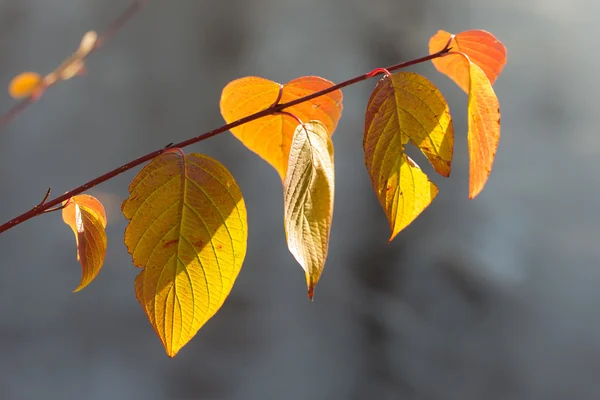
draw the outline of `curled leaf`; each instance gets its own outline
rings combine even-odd
[[[334,201],[334,148],[326,126],[318,121],[312,121],[302,125],[298,125],[294,133],[290,151],[287,172],[283,183],[284,195],[284,219],[286,236],[289,250],[305,271],[308,289],[308,295],[312,299],[315,287],[321,275],[327,256]]]
[[[100,202],[95,198],[89,195],[83,194],[71,198],[63,203],[62,216],[64,222],[71,227],[75,235],[77,247],[77,258],[81,265],[82,269],[82,277],[79,285],[73,292],[80,291],[95,279],[102,267],[106,255],[107,241],[105,230],[107,220],[104,208]]]
[[[235,80],[226,85],[221,95],[220,108],[225,121],[229,123],[268,108],[273,105],[289,102],[333,86],[332,82],[316,76],[305,76],[293,80],[284,85],[259,77],[246,77]],[[288,163],[288,157],[293,136],[298,122],[288,115],[278,114],[263,117],[232,129],[233,135],[237,138],[248,148],[257,154],[275,168],[283,181],[286,174]],[[330,93],[300,104],[287,108],[286,111],[295,115],[302,121],[318,120],[322,122],[331,135],[336,128],[342,112],[342,93],[339,89]]]
[[[15,99],[23,98],[28,96],[32,94],[40,85],[42,81],[42,77],[38,74],[34,72],[25,72],[18,75],[14,78],[10,82],[8,91],[10,96]]]
[[[423,76],[413,73],[401,72],[392,75],[391,80],[386,76],[378,82],[369,100],[366,113],[363,143],[365,162],[375,193],[387,216],[391,230],[390,241],[428,207],[439,191],[437,187],[431,182],[414,161],[404,154],[405,146],[409,141],[419,148],[428,159],[436,171],[444,176],[448,176],[452,157],[453,137],[452,121],[447,103],[437,88]]]
[[[430,39],[429,46],[429,52],[432,54],[444,48],[449,39],[453,37],[450,46],[453,52],[459,52],[468,56],[471,61],[481,68],[491,83],[493,85],[503,69],[506,62],[506,47],[495,36],[488,32],[481,30],[471,30],[462,32],[457,34],[452,37],[450,33],[440,30]],[[440,72],[445,74],[449,77],[468,94],[469,89],[469,80],[470,73],[469,68],[465,66],[460,57],[452,56],[446,56],[438,58],[432,60],[433,64]]]
[[[126,218],[130,220],[125,232],[125,243],[133,259],[134,265],[143,269],[135,281],[136,296],[154,329],[161,340],[168,355],[172,358],[221,307],[231,290],[240,270],[246,253],[247,231],[246,209],[239,187],[227,169],[217,161],[207,156],[195,153],[184,155],[178,148],[158,156],[140,171],[129,186],[130,197],[123,203],[122,210]]]

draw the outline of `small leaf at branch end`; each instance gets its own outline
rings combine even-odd
[[[469,198],[473,199],[482,191],[491,171],[500,137],[500,112],[498,99],[489,80],[483,71],[475,63],[469,63],[470,75],[468,110],[468,144],[470,163]]]
[[[83,194],[71,198],[63,203],[62,216],[64,222],[71,227],[75,235],[77,247],[77,258],[81,265],[82,269],[82,277],[79,285],[73,292],[80,291],[95,279],[102,267],[106,256],[107,240],[105,229],[107,220],[104,208],[100,202],[92,196]]]
[[[96,45],[98,38],[98,34],[94,31],[89,31],[84,34],[81,41],[80,46],[75,53],[81,57],[85,57],[89,55]]]
[[[20,74],[13,78],[9,85],[9,94],[12,98],[17,99],[26,97],[32,94],[40,85],[42,81],[42,77],[38,74],[34,72],[25,72]]]
[[[453,135],[452,123],[447,103],[435,86],[425,78],[417,74],[403,72],[392,75],[392,80],[386,77],[379,81],[370,98],[366,112],[363,145],[365,156],[365,163],[378,199],[384,210],[390,224],[391,232],[390,241],[402,230],[415,220],[429,205],[438,193],[437,187],[431,182],[414,161],[404,154],[404,147],[410,141],[423,152],[437,172],[445,176],[450,173],[450,165],[452,157]]]
[[[221,307],[231,290],[240,270],[246,253],[247,229],[246,207],[240,190],[232,175],[221,163],[207,156],[194,153],[186,155],[177,151],[173,151],[158,156],[142,169],[129,186],[130,197],[122,204],[123,215],[130,221],[125,232],[125,243],[133,259],[133,264],[143,269],[135,281],[136,296],[155,331],[161,340],[169,357],[173,357]]]
[[[302,125],[298,125],[293,135],[287,171],[283,184],[284,196],[284,219],[286,236],[289,250],[305,271],[308,289],[308,295],[312,299],[315,287],[321,276],[327,256],[334,202],[334,151],[332,141],[325,125],[318,121],[311,121]]]
[[[479,66],[493,85],[505,66],[506,62],[506,47],[495,37],[491,33],[481,30],[468,30],[455,35],[451,42],[452,52],[460,52],[468,56],[472,62]],[[432,60],[435,67],[442,73],[448,76],[460,87],[467,93],[469,88],[469,68],[465,66],[457,55],[450,55],[441,57]],[[443,49],[446,44],[452,35],[444,31],[439,31],[430,39],[429,46],[429,52],[432,54]]]
[[[227,124],[231,122],[268,108],[273,105],[289,102],[333,86],[332,82],[316,76],[305,76],[293,80],[284,85],[259,77],[245,77],[230,82],[223,90],[220,102],[221,112]],[[298,123],[292,116],[279,114],[264,117],[232,129],[233,135],[237,138],[248,148],[257,154],[275,168],[283,181],[286,174],[288,163],[288,157],[293,136]],[[302,121],[320,120],[332,135],[336,128],[342,112],[342,93],[339,89],[330,93],[300,104],[287,108],[286,111],[296,116]]]

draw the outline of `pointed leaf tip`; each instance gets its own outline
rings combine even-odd
[[[226,85],[222,92],[220,103],[221,114],[227,123],[231,122],[268,108],[275,104],[286,103],[328,88],[334,85],[331,81],[315,76],[306,76],[292,80],[284,85],[259,77],[246,77],[235,80]],[[248,148],[269,163],[278,173],[281,179],[285,178],[292,139],[298,122],[288,115],[279,114],[267,116],[232,129],[231,133]],[[297,116],[301,121],[320,120],[331,134],[335,131],[342,112],[342,93],[339,89],[330,93],[285,109],[290,113]]]
[[[404,153],[406,144],[410,141],[422,151],[437,172],[444,176],[449,175],[453,151],[453,133],[452,122],[447,103],[437,88],[423,76],[413,73],[401,72],[392,75],[392,79],[384,78],[378,82],[369,100],[366,113],[363,143],[365,162],[375,192],[389,222],[391,231],[390,242],[402,230],[415,220],[429,205],[438,193],[438,189],[426,176],[415,162]]]
[[[315,286],[314,285],[309,283],[308,290],[308,296],[311,301],[313,301],[314,291]]]
[[[77,260],[81,263],[82,273],[81,282],[74,292],[80,291],[92,282],[98,275],[102,267],[106,255],[107,241],[105,229],[107,222],[105,211],[101,203],[95,198],[89,195],[83,194],[71,198],[63,203],[62,216],[64,222],[71,227],[75,236],[77,248]]]
[[[125,243],[133,259],[134,265],[143,269],[135,280],[136,296],[155,331],[161,340],[169,357],[174,357],[195,335],[202,326],[220,309],[229,294],[240,271],[246,253],[247,229],[246,207],[239,187],[230,173],[221,163],[207,156],[195,153],[186,155],[177,151],[170,151],[155,158],[140,171],[129,186],[130,197],[122,204],[123,215],[130,221],[125,232]]]
[[[318,121],[311,121],[302,125],[298,125],[294,133],[290,151],[287,172],[283,185],[284,197],[284,223],[288,248],[295,258],[305,271],[309,298],[313,296],[315,287],[321,276],[327,256],[334,203],[334,151],[332,141],[325,125]]]

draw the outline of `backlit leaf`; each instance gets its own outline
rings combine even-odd
[[[504,45],[490,33],[482,30],[468,30],[455,35],[451,42],[452,52],[461,52],[468,56],[472,62],[479,66],[493,85],[506,63],[506,50]],[[460,87],[468,94],[469,88],[469,67],[465,65],[459,57],[455,56],[447,56],[438,58],[432,60],[435,67],[441,72],[448,76]],[[440,30],[430,39],[429,46],[429,52],[432,54],[444,48],[444,47],[452,35],[450,33]]]
[[[500,136],[500,117],[499,102],[491,84],[489,80],[481,69],[473,63],[468,63],[470,71],[470,78],[468,106],[468,144],[470,163],[469,198],[473,199],[481,192],[490,174],[498,145]]]
[[[141,170],[129,186],[130,197],[123,203],[122,212],[130,221],[125,233],[125,242],[136,266],[144,269],[135,280],[135,289],[137,298],[162,342],[168,355],[172,358],[221,307],[232,288],[240,270],[246,253],[247,233],[247,221],[245,204],[239,187],[227,169],[217,161],[207,156],[195,153],[184,155],[178,148],[158,156]]]
[[[9,85],[9,92],[10,96],[16,99],[23,98],[28,96],[32,94],[35,89],[39,87],[39,86],[42,81],[42,77],[38,74],[34,72],[25,72],[18,75],[12,79]]]
[[[286,235],[289,250],[305,271],[308,289],[308,295],[312,299],[315,287],[321,275],[327,257],[331,223],[332,219],[334,203],[334,152],[333,145],[326,127],[318,121],[312,121],[302,125],[298,125],[294,133],[292,141],[287,172],[283,183],[284,195],[284,219]]]
[[[80,263],[82,268],[82,277],[79,286],[73,291],[78,292],[94,280],[100,271],[105,260],[107,244],[107,239],[105,231],[107,220],[104,208],[100,202],[95,198],[89,195],[83,194],[71,198],[63,203],[62,216],[64,222],[71,227],[75,235],[77,247],[77,259]]]
[[[448,177],[452,157],[453,139],[452,121],[447,103],[437,88],[423,76],[414,73],[402,72],[392,75],[391,81],[387,76],[379,81],[370,98],[366,112],[363,145],[365,154],[365,163],[371,179],[375,193],[387,216],[391,230],[390,242],[403,229],[411,223],[428,206],[438,193],[438,189],[421,170],[417,164],[404,153],[405,146],[409,141],[419,148],[432,164],[436,171]]]
[[[468,106],[468,144],[470,163],[469,198],[473,199],[482,191],[491,171],[500,136],[500,113],[498,100],[492,86],[506,63],[506,50],[503,44],[490,33],[479,30],[472,30],[457,34],[452,40],[451,44],[452,50],[443,57],[432,60],[437,69],[448,76],[469,95]],[[440,31],[430,39],[429,48],[430,53],[436,52],[443,48],[452,35],[444,31]]]
[[[283,181],[286,174],[289,153],[293,135],[298,124],[297,120],[287,115],[280,114],[267,116],[232,129],[232,133],[247,147],[257,154],[275,168]],[[268,108],[277,101],[280,90],[280,84],[260,77],[246,77],[232,81],[223,90],[220,103],[221,112],[226,122],[229,123]],[[302,121],[318,120],[322,122],[331,135],[334,131],[342,114],[342,92],[338,90],[328,94],[285,109],[295,115]],[[316,76],[307,76],[295,79],[284,85],[278,104],[285,103],[333,86],[332,82]]]

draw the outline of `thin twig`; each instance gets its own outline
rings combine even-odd
[[[46,192],[45,195],[41,201],[36,207],[41,207],[46,201],[49,197],[51,193],[51,187],[49,187]]]
[[[89,55],[98,50],[103,45],[110,40],[122,29],[124,25],[136,15],[147,2],[147,0],[133,0],[131,4],[116,18],[96,40],[93,47],[88,53],[81,57],[81,61],[83,61],[89,57]],[[19,115],[29,106],[37,101],[40,97],[40,91],[34,91],[33,93],[21,100],[0,117],[0,130],[4,129],[11,121]],[[43,89],[44,92],[50,87],[57,83],[54,81],[46,85]]]
[[[404,68],[440,57],[449,51],[448,44],[445,48],[433,54],[391,66],[384,69],[378,69],[342,82],[325,89],[289,102],[275,105],[200,135],[170,146],[159,149],[136,159],[126,164],[92,180],[56,198],[26,212],[1,225],[0,229],[1,233],[50,209],[60,204],[64,201],[114,177],[122,173],[140,165],[174,148],[183,148],[230,130],[244,124],[266,116],[276,114],[287,108],[327,94],[334,91],[368,79],[376,75]]]

